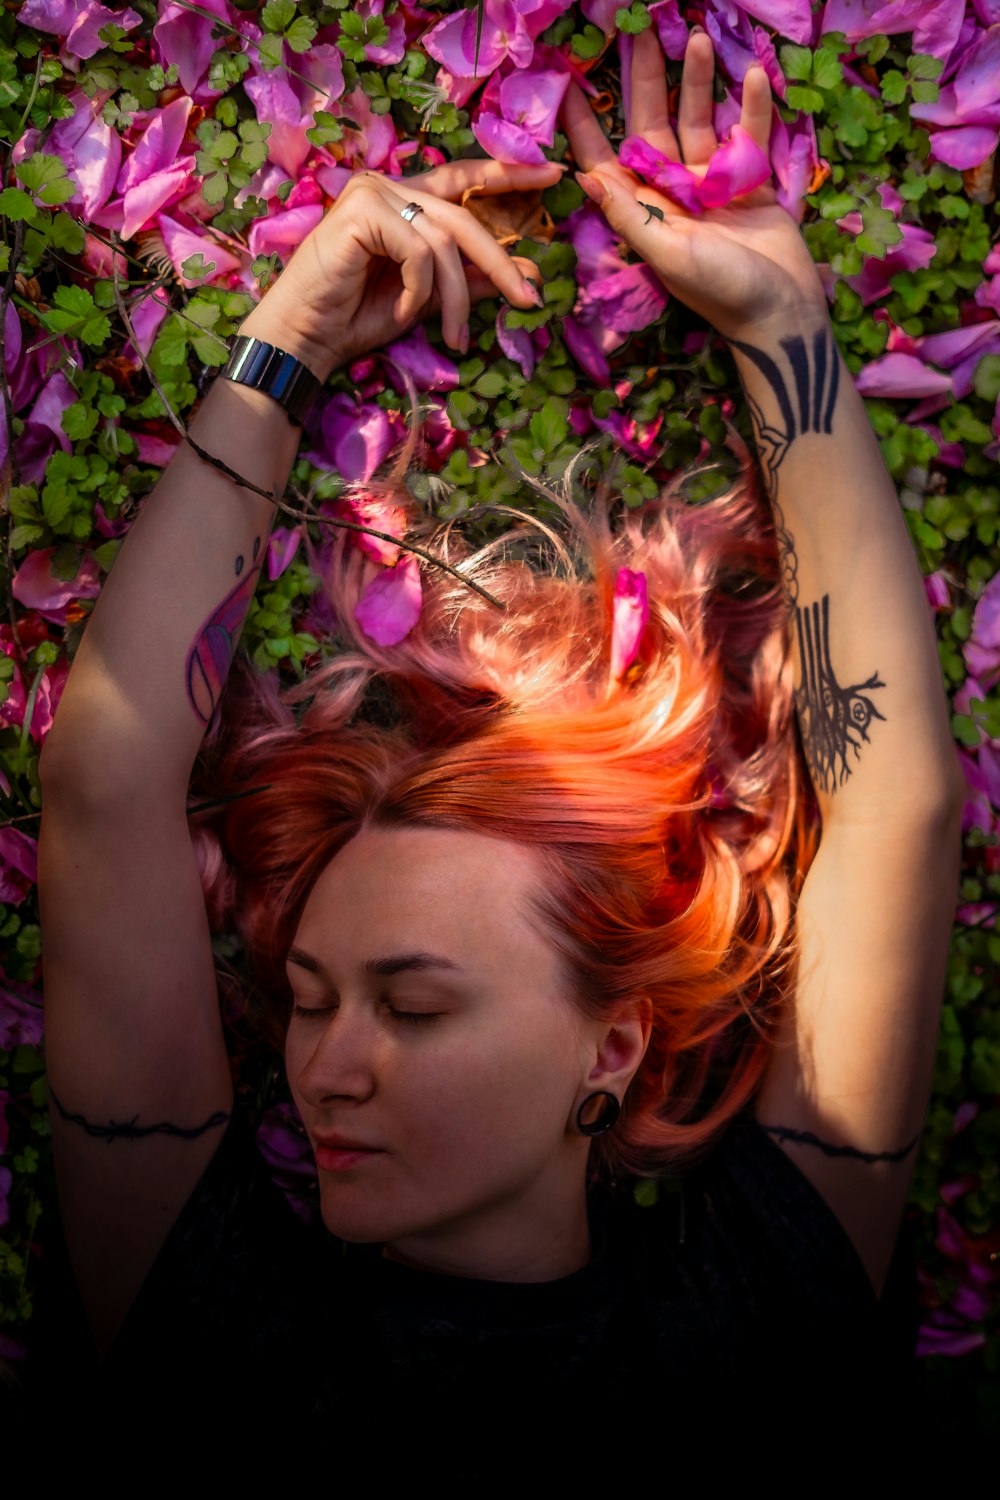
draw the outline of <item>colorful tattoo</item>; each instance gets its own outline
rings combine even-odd
[[[245,617],[256,588],[261,566],[259,559],[261,540],[259,536],[254,539],[252,565],[244,571],[244,556],[236,557],[235,572],[240,581],[210,616],[201,629],[188,655],[186,666],[186,683],[189,700],[199,721],[207,727],[216,708],[229,672]]]

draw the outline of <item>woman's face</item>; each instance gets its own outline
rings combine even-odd
[[[543,1280],[570,1273],[589,1259],[584,1182],[589,1139],[575,1131],[575,1112],[586,1093],[605,1086],[623,1094],[624,1080],[594,1067],[611,1027],[585,1020],[570,1000],[556,954],[527,918],[526,896],[542,872],[529,849],[469,832],[432,828],[367,829],[339,852],[316,883],[303,912],[287,966],[296,1004],[287,1035],[286,1063],[293,1096],[317,1153],[323,1221],[332,1233],[351,1242],[384,1242],[384,1254],[434,1271],[504,1280]],[[357,1159],[334,1155],[321,1142],[333,1133],[378,1149]]]

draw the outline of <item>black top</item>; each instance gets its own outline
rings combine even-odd
[[[379,1479],[413,1477],[415,1456],[446,1464],[450,1479],[477,1482],[544,1474],[547,1460],[560,1481],[598,1482],[603,1474],[595,1424],[662,1445],[748,1441],[772,1454],[799,1440],[816,1455],[815,1441],[901,1438],[896,1425],[911,1407],[916,1277],[908,1237],[901,1239],[881,1304],[845,1231],[824,1198],[748,1111],[736,1119],[705,1161],[674,1182],[660,1182],[655,1202],[640,1205],[632,1191],[593,1189],[588,1199],[594,1259],[575,1274],[545,1283],[505,1283],[442,1276],[381,1258],[379,1245],[348,1244],[296,1215],[258,1152],[250,1120],[237,1111],[144,1283],[102,1368],[74,1330],[84,1326],[75,1289],[51,1274],[43,1299],[34,1389],[43,1394],[46,1420],[72,1412],[93,1434],[128,1435],[171,1455],[207,1440],[283,1444],[327,1440],[333,1428],[359,1454],[377,1455]],[[620,1473],[621,1451],[608,1461],[608,1480]]]

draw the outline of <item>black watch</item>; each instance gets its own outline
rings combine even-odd
[[[285,351],[251,336],[237,335],[231,345],[228,363],[221,372],[222,377],[269,395],[283,407],[292,421],[300,427],[313,426],[320,410],[319,399],[324,385],[301,361]]]

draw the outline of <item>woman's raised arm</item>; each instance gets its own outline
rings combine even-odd
[[[743,82],[739,150],[760,168],[755,188],[694,216],[655,188],[644,184],[615,156],[579,89],[569,89],[563,108],[574,154],[591,175],[583,182],[616,230],[685,302],[710,321],[730,345],[748,400],[764,479],[773,510],[787,603],[799,727],[823,821],[822,840],[797,902],[797,989],[754,1107],[758,1118],[828,1199],[851,1237],[878,1292],[892,1254],[930,1092],[949,940],[957,893],[963,789],[925,591],[899,502],[862,401],[837,347],[821,280],[794,218],[777,201],[766,158],[774,112],[766,72],[751,66]],[[719,145],[713,124],[713,45],[705,34],[689,37],[679,108],[678,143],[669,118],[664,59],[650,32],[634,38],[630,134],[621,156],[672,178],[665,161],[704,175]]]
[[[215,1150],[232,1107],[232,1088],[220,1019],[208,921],[184,806],[191,767],[221,692],[263,562],[275,507],[183,445],[134,523],[87,627],[41,758],[43,809],[39,846],[39,899],[43,938],[47,1076],[59,1201],[69,1255],[98,1350],[107,1350],[166,1236]],[[337,364],[400,333],[448,299],[447,332],[457,344],[472,295],[500,290],[524,307],[533,301],[519,269],[466,210],[433,197],[455,195],[485,176],[498,191],[507,168],[461,162],[425,175],[426,193],[407,184],[403,198],[368,172],[344,188],[336,208],[301,246],[290,266],[241,329],[299,357],[323,380]],[[294,456],[299,433],[277,401],[222,379],[210,390],[190,429],[197,444],[258,488],[281,494]],[[427,224],[409,224],[398,212],[412,196],[428,203]],[[551,184],[558,168],[519,168],[522,186]],[[464,232],[463,247],[480,267],[466,277],[448,221]]]

